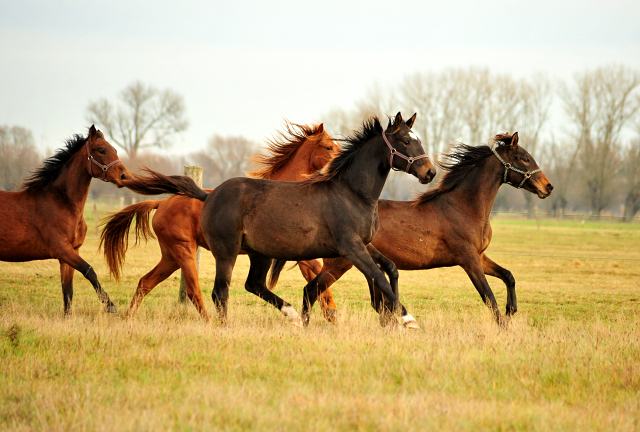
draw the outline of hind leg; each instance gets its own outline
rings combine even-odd
[[[249,274],[245,284],[245,289],[261,298],[281,311],[289,319],[291,323],[302,328],[302,321],[293,307],[268,289],[266,282],[268,272],[271,265],[272,259],[254,252],[248,253],[251,263]]]
[[[324,317],[328,322],[337,322],[338,318],[337,307],[331,290],[327,287],[318,297],[318,301]],[[311,260],[309,261],[299,261],[298,265],[303,276],[308,283],[312,281],[321,271],[323,267],[318,260]]]
[[[72,302],[73,294],[73,286],[74,268],[67,264],[59,260],[60,266],[61,280],[65,315],[70,315],[71,313]]]
[[[161,260],[153,269],[141,278],[126,314],[126,318],[133,318],[138,310],[140,304],[146,295],[158,284],[165,280],[179,268],[179,267],[175,260],[168,254],[163,253]]]

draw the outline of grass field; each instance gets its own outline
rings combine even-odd
[[[124,279],[118,284],[108,278],[104,261],[96,254],[97,238],[91,232],[81,254],[91,263],[120,312],[115,316],[105,315],[90,284],[76,273],[73,317],[64,318],[57,262],[0,263],[0,430],[186,430],[456,430],[467,431],[640,430],[640,226],[608,223],[540,222],[494,220],[494,238],[487,255],[513,272],[517,282],[518,311],[507,331],[498,329],[464,272],[458,268],[400,273],[400,297],[422,327],[414,332],[383,329],[369,304],[366,283],[356,270],[349,271],[333,290],[341,312],[337,326],[324,321],[316,307],[309,329],[294,328],[276,310],[242,289],[248,268],[246,256],[240,259],[233,276],[228,327],[202,322],[192,305],[177,304],[179,272],[155,289],[143,303],[134,322],[127,322],[123,317],[139,277],[153,267],[160,253],[156,242],[129,251]],[[284,272],[277,293],[300,309],[303,280],[297,270]],[[210,296],[214,273],[213,258],[204,250],[201,266],[201,280],[210,312],[214,313]],[[489,278],[503,312],[507,293],[500,280]]]

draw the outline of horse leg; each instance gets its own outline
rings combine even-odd
[[[369,244],[365,247],[374,261],[388,276],[391,287],[396,297],[399,297],[398,282],[399,274],[396,265],[389,259],[380,253],[372,244]],[[414,317],[408,313],[405,307],[400,303],[403,325],[409,329],[420,329]],[[373,294],[375,287],[372,282],[373,281],[368,280],[370,291]],[[384,307],[384,313],[390,315],[391,311],[388,307]],[[381,324],[384,320],[386,322],[381,313]],[[372,303],[375,301],[372,297]]]
[[[293,307],[268,289],[266,282],[268,272],[271,265],[272,259],[254,252],[248,253],[251,264],[248,277],[245,284],[245,289],[250,292],[261,298],[281,311],[289,319],[291,323],[302,328],[303,324],[302,321]]]
[[[179,268],[179,267],[175,260],[167,253],[163,252],[160,262],[149,272],[141,278],[126,314],[127,319],[134,318],[141,303],[145,296],[157,285],[165,280]]]
[[[502,267],[494,262],[483,253],[481,257],[484,274],[496,277],[500,279],[505,283],[507,290],[507,296],[506,315],[511,316],[517,312],[517,301],[515,287],[515,279],[510,271]]]
[[[461,266],[465,271],[471,280],[483,301],[489,308],[493,314],[496,321],[500,326],[507,326],[507,320],[503,317],[502,317],[499,311],[495,297],[486,279],[481,261],[476,253],[473,253],[472,258],[466,260]]]
[[[195,241],[188,245],[190,246],[182,245],[171,249],[176,262],[182,270],[183,277],[186,285],[187,295],[194,305],[197,310],[205,321],[209,321],[210,317],[205,306],[201,289],[199,283],[196,261],[196,257],[197,245]]]
[[[350,262],[342,258],[337,258],[333,259],[324,259],[324,264],[321,270],[316,277],[312,280],[304,287],[303,295],[302,318],[305,325],[309,325],[310,315],[310,311],[318,298],[336,281],[353,266]]]
[[[323,315],[328,322],[337,322],[338,317],[336,304],[331,290],[327,288],[327,289],[319,295],[319,302]],[[299,261],[298,265],[303,276],[308,283],[312,281],[321,271],[323,267],[318,260],[311,260],[309,261]]]
[[[106,311],[109,313],[117,313],[117,309],[101,286],[99,282],[96,274],[92,267],[84,260],[80,256],[77,250],[76,250],[69,244],[55,245],[58,247],[51,252],[51,257],[57,259],[61,262],[70,266],[81,273],[93,286],[101,302],[106,305]]]
[[[59,261],[60,265],[61,280],[65,315],[70,315],[71,313],[72,302],[73,294],[73,285],[74,269],[70,266],[62,261]]]

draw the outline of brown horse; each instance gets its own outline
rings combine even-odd
[[[156,209],[152,224],[160,245],[162,256],[159,263],[140,280],[126,316],[133,317],[143,299],[155,286],[163,281],[179,268],[183,273],[189,298],[203,317],[209,320],[209,315],[205,307],[196,268],[196,252],[198,245],[208,250],[201,228],[200,219],[203,204],[200,200],[179,196],[175,196],[159,201],[146,201],[129,206],[105,219],[105,226],[101,235],[101,245],[104,244],[104,253],[112,275],[118,280],[124,263],[130,225],[137,219],[136,234],[138,238],[154,237],[149,224],[150,213]],[[247,176],[254,178],[284,181],[301,181],[322,168],[339,153],[340,147],[324,129],[322,124],[313,126],[301,125],[286,122],[284,131],[268,142],[268,155],[259,154],[252,158],[256,169]],[[328,320],[335,320],[337,308],[330,290],[325,292],[319,302]],[[317,261],[300,261],[300,269],[307,281],[311,281],[323,266]]]
[[[418,270],[454,266],[458,265],[464,269],[483,300],[493,312],[498,323],[503,322],[493,293],[484,275],[494,276],[501,279],[507,286],[506,316],[514,314],[517,308],[515,281],[511,273],[488,258],[484,253],[491,241],[492,233],[489,217],[500,186],[504,183],[523,188],[544,198],[550,195],[553,187],[530,154],[518,144],[518,132],[512,135],[503,134],[493,137],[495,147],[458,144],[446,157],[450,163],[438,162],[439,167],[447,171],[436,187],[423,193],[413,201],[407,202],[380,200],[378,206],[380,218],[380,227],[372,242],[380,252],[395,263],[399,270]],[[325,260],[322,272],[305,287],[302,314],[304,322],[308,323],[310,310],[318,294],[330,286],[352,267],[351,263],[343,258]],[[378,312],[385,307],[381,293],[369,283],[372,305]]]
[[[106,306],[107,312],[116,313],[116,308],[102,288],[92,267],[80,257],[78,251],[84,241],[87,229],[83,216],[83,212],[91,181],[94,177],[121,187],[121,181],[131,177],[127,169],[118,159],[116,150],[105,140],[103,134],[92,125],[87,138],[77,135],[66,142],[66,147],[44,161],[43,165],[27,179],[22,190],[17,192],[0,191],[0,261],[21,262],[56,258],[60,263],[64,309],[66,314],[71,313],[74,269],[78,271],[91,282],[99,298]]]
[[[421,183],[428,183],[435,176],[435,168],[426,155],[418,138],[411,130],[416,116],[412,116],[405,124],[399,112],[384,130],[377,118],[369,119],[353,136],[346,138],[347,147],[320,172],[303,182],[284,182],[245,178],[229,179],[209,194],[197,186],[190,178],[183,176],[166,176],[150,171],[151,177],[128,182],[126,186],[140,193],[152,194],[165,193],[182,194],[205,202],[201,215],[202,233],[216,260],[216,277],[212,294],[221,322],[226,322],[230,280],[237,256],[243,249],[249,256],[251,264],[245,288],[280,310],[294,325],[302,325],[302,321],[293,307],[268,289],[266,282],[267,274],[275,258],[278,262],[342,256],[348,259],[380,289],[391,306],[390,311],[400,311],[406,326],[414,326],[415,322],[398,300],[397,270],[392,262],[380,254],[370,243],[378,227],[378,199],[390,170],[401,169],[417,177]],[[386,279],[381,268],[390,276],[390,282]]]

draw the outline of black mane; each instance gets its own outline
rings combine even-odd
[[[22,186],[22,189],[41,190],[45,188],[58,178],[65,165],[73,156],[73,155],[83,147],[88,139],[80,135],[75,134],[73,138],[66,140],[66,146],[59,150],[52,156],[44,160],[42,166],[35,171],[25,181]]]
[[[464,179],[469,172],[487,158],[493,154],[491,147],[485,145],[477,146],[473,146],[461,143],[456,143],[448,154],[443,154],[445,161],[436,161],[437,166],[446,172],[435,187],[426,191],[413,199],[414,205],[419,205],[427,202],[441,195],[449,192],[456,188]],[[502,144],[496,140],[496,144]]]
[[[324,169],[311,176],[306,182],[311,183],[326,181],[334,177],[340,177],[341,174],[348,170],[358,152],[366,143],[377,135],[382,133],[383,129],[377,116],[371,116],[364,121],[360,129],[353,131],[352,135],[335,140],[344,143],[341,147],[341,151],[340,155],[327,164]]]

